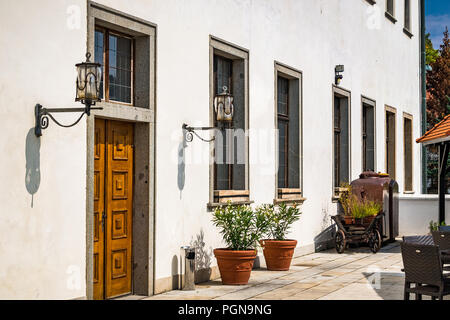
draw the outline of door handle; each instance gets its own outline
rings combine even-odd
[[[102,225],[102,231],[104,234],[105,229],[104,231],[105,227],[106,215],[104,211],[102,213],[102,223],[101,221]]]

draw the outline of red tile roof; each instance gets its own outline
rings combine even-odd
[[[429,142],[433,140],[436,140],[444,138],[450,136],[450,114],[446,116],[445,116],[443,120],[441,121],[428,131],[420,138],[415,141],[418,143]]]

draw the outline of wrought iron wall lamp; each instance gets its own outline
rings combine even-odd
[[[335,85],[339,85],[341,80],[343,79],[343,75],[341,73],[345,72],[344,71],[344,65],[336,65],[335,70]]]
[[[222,93],[215,95],[213,106],[216,117],[216,122],[223,124],[232,122],[234,113],[234,104],[233,106],[234,97],[228,92],[228,88],[224,85]],[[210,142],[215,140],[215,138],[209,139],[205,139],[198,135],[195,131],[202,131],[218,129],[219,130],[223,130],[225,126],[217,127],[193,127],[183,124],[182,127],[183,131],[185,134],[185,140],[188,142],[192,142],[195,134],[200,140],[206,142]]]
[[[100,88],[102,72],[100,63],[90,62],[91,53],[86,53],[86,61],[82,63],[76,64],[77,71],[76,88],[76,97],[75,101],[79,101],[86,106],[83,108],[44,108],[41,104],[36,104],[35,109],[35,133],[37,137],[42,136],[42,129],[46,129],[49,124],[49,118],[53,120],[58,125],[66,128],[74,126],[79,123],[79,122],[85,114],[90,115],[91,110],[102,110],[103,108],[99,107],[93,108],[97,101],[101,101],[100,96]],[[66,113],[68,112],[82,112],[79,118],[73,123],[69,125],[64,125],[59,122],[53,117],[52,113]]]

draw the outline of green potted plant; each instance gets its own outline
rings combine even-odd
[[[381,205],[378,202],[366,200],[361,201],[357,200],[352,202],[350,209],[352,217],[354,218],[356,223],[364,225],[369,225],[375,217],[379,214],[382,209]]]
[[[227,248],[219,248],[214,250],[214,254],[217,260],[220,273],[223,284],[232,285],[242,285],[247,284],[250,277],[253,264],[257,254],[256,246],[258,241],[267,230],[267,219],[258,212],[254,212],[250,206],[246,205],[232,205],[230,204],[216,208],[213,215],[213,223],[219,229],[224,241],[227,245]]]
[[[299,220],[301,213],[296,204],[289,207],[284,203],[277,206],[268,204],[260,206],[256,208],[257,215],[267,219],[267,235],[269,239],[260,240],[268,270],[273,270],[282,271],[289,270],[292,258],[297,244],[297,240],[285,239],[290,228],[295,221]]]
[[[351,213],[351,209],[353,205],[357,200],[357,198],[352,192],[352,186],[347,183],[342,183],[340,189],[342,190],[339,195],[339,202],[341,205],[343,214],[343,218],[345,222],[345,224],[354,224],[355,220]]]
[[[342,207],[343,212],[343,216],[345,224],[356,224],[369,225],[374,218],[379,214],[383,207],[379,203],[374,201],[370,201],[366,199],[360,200],[357,196],[353,194],[351,185],[347,184],[342,185],[342,189],[346,188],[346,191],[340,194],[339,201]]]
[[[431,222],[430,220],[429,227],[429,234],[430,234],[434,231],[438,231],[440,226],[446,226],[446,223],[444,222],[438,223],[440,222],[435,222],[432,220]]]

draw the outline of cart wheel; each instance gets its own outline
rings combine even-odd
[[[368,243],[370,248],[373,253],[377,253],[380,250],[381,246],[381,237],[379,232],[377,229],[373,229],[369,236]]]
[[[343,253],[347,245],[344,232],[342,230],[338,230],[335,236],[335,244],[336,250],[339,254]]]

